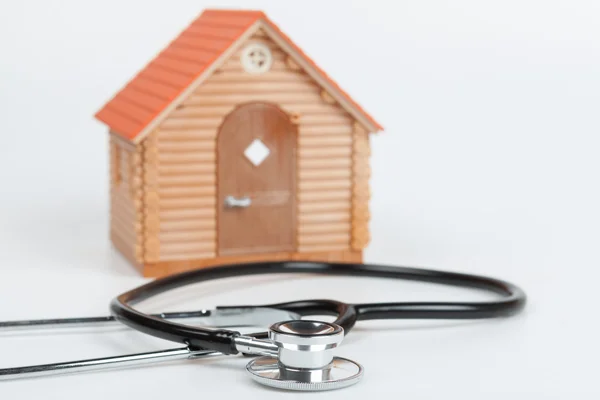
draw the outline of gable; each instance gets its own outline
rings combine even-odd
[[[218,138],[225,119],[241,105],[256,102],[270,102],[289,115],[296,128],[294,134],[294,198],[298,210],[295,220],[296,250],[305,253],[338,252],[349,251],[350,246],[360,246],[362,242],[356,242],[354,232],[364,236],[364,218],[354,217],[365,212],[364,198],[368,195],[368,190],[358,193],[354,188],[366,186],[362,182],[368,178],[368,133],[357,125],[354,117],[338,103],[329,103],[322,95],[323,89],[311,76],[289,63],[287,53],[260,28],[251,36],[241,41],[234,52],[155,126],[140,147],[144,149],[146,188],[152,195],[146,207],[157,212],[153,252],[162,261],[213,259],[219,257],[218,242],[219,177],[218,166],[221,155]],[[269,47],[273,60],[271,68],[262,74],[249,74],[243,68],[241,57],[248,45],[260,43]]]
[[[338,103],[329,101],[322,88],[311,76],[290,62],[288,54],[260,28],[251,36],[241,41],[235,51],[199,85],[189,92],[155,127],[160,140],[187,140],[201,136],[207,140],[214,140],[223,119],[239,105],[252,102],[267,102],[275,104],[294,119],[299,126],[299,136],[304,138],[304,133],[311,137],[317,134],[324,139],[328,134],[347,135],[345,141],[349,141],[355,119]],[[248,73],[243,67],[242,56],[248,47],[257,44],[264,45],[269,49],[273,64],[268,71],[260,74]]]
[[[139,142],[237,50],[244,41],[262,28],[273,41],[288,52],[293,61],[319,82],[331,97],[341,105],[369,130],[375,132],[383,128],[369,115],[310,59],[260,11],[238,11],[206,10],[144,68],[96,114],[96,118],[106,124],[119,135],[128,140]]]

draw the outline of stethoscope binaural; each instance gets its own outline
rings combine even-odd
[[[511,316],[522,310],[526,301],[525,293],[518,287],[508,282],[482,276],[407,267],[365,264],[329,263],[295,261],[291,262],[264,262],[227,265],[194,270],[155,280],[118,296],[110,303],[111,317],[30,321],[0,322],[0,330],[18,328],[92,325],[117,321],[141,332],[167,340],[182,343],[185,347],[169,350],[89,360],[4,369],[0,369],[0,380],[29,377],[187,358],[197,358],[219,355],[260,355],[248,363],[246,369],[253,379],[262,384],[282,389],[314,391],[342,388],[358,382],[363,374],[363,367],[354,361],[334,356],[335,349],[358,321],[385,319],[479,319]],[[187,285],[212,280],[240,276],[270,273],[311,273],[411,280],[487,290],[503,296],[498,300],[486,302],[414,302],[351,304],[330,300],[308,300],[260,306],[231,306],[194,312],[147,315],[132,307],[156,295]],[[270,324],[269,331],[245,335],[225,327],[252,326]],[[316,315],[321,316],[328,315],[336,318],[333,323],[303,318]],[[192,318],[202,321],[202,326],[183,324]]]

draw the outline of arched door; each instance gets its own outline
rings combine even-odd
[[[269,253],[295,250],[295,158],[296,126],[290,122],[289,117],[274,105],[262,103],[250,103],[238,107],[226,117],[219,131],[217,142],[218,194],[217,198],[218,220],[218,246],[220,255],[229,255],[255,253]]]

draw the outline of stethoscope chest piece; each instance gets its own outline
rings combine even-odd
[[[344,337],[344,331],[339,325],[318,321],[294,320],[277,323],[271,326],[269,333],[270,340],[278,347],[278,356],[262,356],[251,361],[246,368],[254,380],[264,385],[281,389],[304,391],[319,391],[343,388],[357,383],[363,375],[363,369],[361,365],[351,360],[333,356],[333,351],[342,341]]]

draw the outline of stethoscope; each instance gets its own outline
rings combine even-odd
[[[166,360],[193,359],[219,355],[237,355],[256,356],[245,367],[251,378],[262,384],[280,389],[310,391],[337,389],[357,383],[363,375],[364,368],[355,361],[335,356],[334,351],[358,321],[389,319],[479,319],[511,316],[523,309],[527,297],[520,288],[508,282],[487,277],[425,269],[381,265],[308,262],[265,262],[227,265],[194,270],[155,280],[120,295],[110,302],[111,316],[49,320],[0,322],[0,330],[64,326],[88,326],[119,322],[143,333],[185,345],[184,347],[153,352],[79,361],[3,369],[0,370],[0,380],[40,376],[143,364]],[[258,306],[231,306],[193,312],[146,314],[132,307],[152,297],[180,287],[206,281],[246,275],[279,273],[303,273],[401,279],[481,289],[503,295],[499,300],[487,302],[413,302],[350,304],[332,300],[308,300]],[[247,334],[224,328],[270,325],[269,331]],[[303,318],[312,316],[332,316],[336,318],[333,323]],[[186,324],[192,317],[203,322],[201,326]]]

